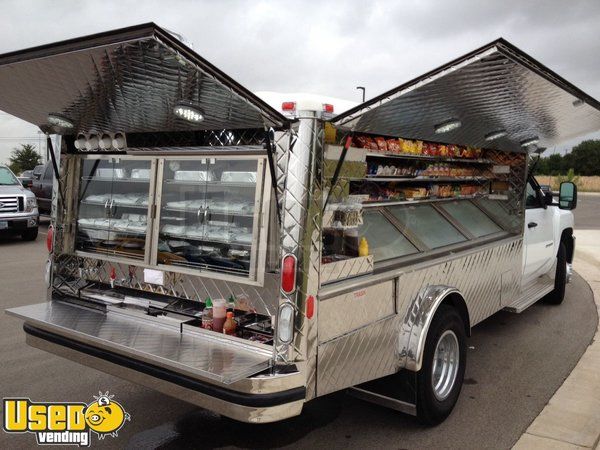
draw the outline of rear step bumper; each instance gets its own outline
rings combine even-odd
[[[25,322],[23,328],[27,335],[27,343],[32,346],[131,381],[237,420],[245,422],[258,423],[274,422],[300,414],[306,395],[306,388],[302,386],[282,391],[261,394],[243,393],[201,381],[167,369],[83,343],[67,337],[37,328]]]

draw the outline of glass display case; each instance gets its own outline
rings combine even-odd
[[[158,263],[189,268],[199,268],[239,274],[249,274],[256,248],[258,216],[260,209],[260,190],[258,180],[262,179],[263,161],[255,159],[222,159],[208,158],[199,160],[167,159],[161,163],[162,172],[158,242],[159,253],[176,256]]]
[[[94,158],[96,159],[82,159],[79,195],[79,208],[75,246],[77,250],[138,260],[145,260],[148,242],[148,222],[150,203],[150,189],[154,166],[154,162],[148,159],[144,160]]]
[[[260,278],[266,258],[266,227],[270,196],[264,182],[266,164],[263,156],[199,156],[171,156],[81,157],[75,249],[89,256],[96,255],[116,257],[126,260],[143,261],[146,265],[162,267],[170,271],[206,271],[219,272],[256,281]]]

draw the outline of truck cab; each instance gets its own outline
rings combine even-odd
[[[0,234],[4,234],[21,235],[24,240],[33,240],[37,239],[39,214],[35,195],[27,189],[25,189],[17,178],[7,166],[0,165]]]
[[[550,285],[554,288],[547,294],[546,299],[552,303],[559,304],[564,299],[565,285],[571,278],[575,244],[574,227],[574,218],[571,210],[575,208],[577,192],[576,187],[573,183],[565,183],[561,184],[558,202],[554,202],[553,194],[549,192],[544,193],[534,176],[529,176],[526,185],[523,266],[522,289],[533,289],[537,287]],[[515,312],[521,312],[526,306],[527,302],[515,308]]]

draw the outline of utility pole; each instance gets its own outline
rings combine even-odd
[[[357,86],[356,89],[362,91],[362,101],[364,104],[365,100],[365,96],[366,88],[362,86]]]

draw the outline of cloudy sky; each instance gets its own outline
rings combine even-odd
[[[0,53],[150,21],[185,36],[198,53],[253,91],[308,92],[355,100],[361,99],[355,85],[367,86],[367,99],[500,37],[505,38],[595,98],[600,98],[600,0],[561,1],[519,0],[485,1],[478,0],[328,1],[250,1],[236,0],[204,1],[162,0],[130,1],[0,0]],[[38,129],[0,111],[0,163],[6,161],[12,148],[22,142],[38,144]]]

